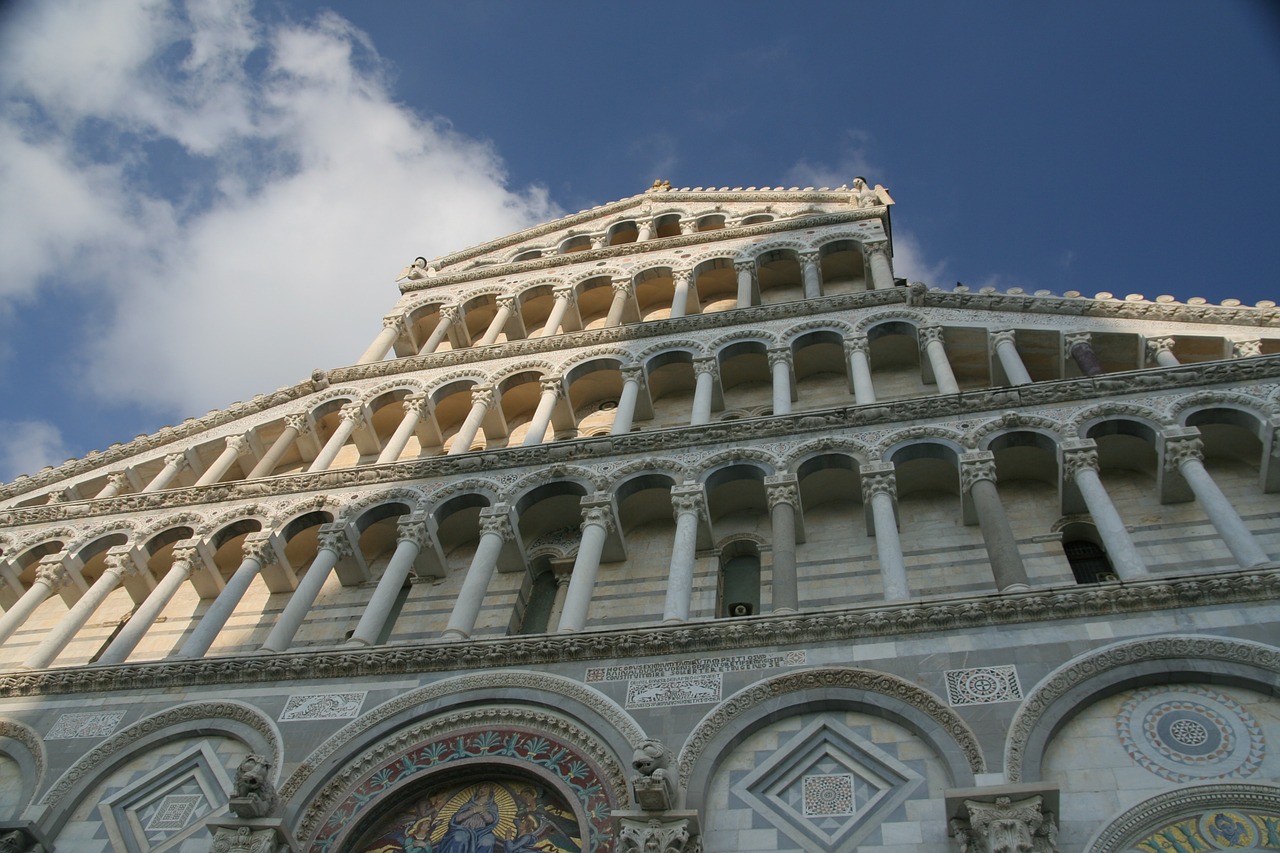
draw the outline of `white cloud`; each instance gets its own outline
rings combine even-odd
[[[914,235],[900,228],[895,228],[893,236],[893,264],[895,277],[904,278],[910,281],[921,281],[931,287],[941,287],[949,289],[951,283],[947,280],[950,275],[946,259],[931,261],[927,259],[926,251]]]
[[[433,256],[501,235],[557,214],[539,188],[508,189],[502,163],[488,145],[453,132],[444,121],[422,117],[393,100],[367,37],[330,12],[305,23],[267,25],[253,17],[247,2],[192,0],[184,10],[166,2],[61,0],[30,5],[13,21],[0,51],[0,80],[6,80],[0,120],[0,253],[8,263],[0,298],[37,295],[52,287],[92,286],[111,306],[90,334],[82,330],[83,393],[150,406],[170,414],[192,414],[302,379],[312,368],[352,362],[380,329],[380,318],[398,299],[393,274],[416,255]]]
[[[33,474],[48,465],[57,465],[66,460],[70,455],[58,428],[53,424],[37,421],[0,421],[0,476],[7,481],[20,474]]]
[[[840,152],[834,163],[812,162],[808,160],[801,160],[794,164],[784,173],[783,180],[787,186],[837,187],[847,185],[857,176],[863,176],[872,186],[884,180],[879,174],[879,170],[870,159],[867,150],[871,138],[867,132],[859,130],[848,130],[840,146]]]

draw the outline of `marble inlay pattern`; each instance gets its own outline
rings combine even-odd
[[[1226,694],[1195,686],[1181,686],[1177,688],[1145,688],[1138,690],[1122,708],[1117,718],[1117,732],[1123,746],[1132,759],[1150,772],[1174,782],[1247,777],[1257,771],[1264,757],[1265,743],[1261,726],[1239,703]]]

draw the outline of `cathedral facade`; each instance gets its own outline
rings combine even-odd
[[[894,278],[890,194],[859,179],[840,189],[652,187],[649,191],[443,257],[415,260],[395,281],[400,294],[363,355],[291,386],[0,486],[0,845],[9,850],[438,853],[772,851],[1126,853],[1280,850],[1280,314],[1271,301],[1251,306],[1158,296],[950,289]]]

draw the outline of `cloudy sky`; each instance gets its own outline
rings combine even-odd
[[[556,216],[640,192],[658,177],[680,186],[841,185],[860,173],[892,191],[897,273],[932,283],[1239,300],[1280,299],[1280,12],[1264,0],[1083,2],[756,2],[749,0],[635,3],[383,0],[318,4],[292,0],[30,0],[0,5],[0,478],[7,479],[304,378],[314,368],[349,364],[365,349],[397,295],[394,273],[417,254],[432,257]]]

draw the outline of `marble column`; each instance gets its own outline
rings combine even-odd
[[[397,545],[357,626],[347,644],[353,646],[370,646],[376,644],[385,627],[391,611],[412,569],[418,554],[428,544],[431,535],[427,518],[422,515],[411,515],[400,521],[397,528]]]
[[[615,526],[610,500],[607,496],[583,501],[581,529],[582,533],[558,630],[562,633],[579,631],[584,627],[606,539]]]
[[[286,606],[274,625],[262,647],[266,651],[282,652],[288,649],[326,582],[339,561],[352,555],[353,549],[349,538],[341,523],[323,524],[317,534],[317,552],[310,565],[292,593]]]
[[[116,496],[124,490],[128,484],[128,477],[122,472],[117,472],[108,476],[106,484],[95,497],[95,499],[104,499]]]
[[[565,317],[574,300],[574,293],[572,287],[560,287],[553,290],[555,301],[552,308],[545,326],[538,336],[552,336],[559,333]]]
[[[556,588],[551,608],[548,617],[546,628],[546,633],[553,633],[558,629],[571,578],[571,566],[553,569]]]
[[[891,262],[889,256],[889,246],[888,241],[870,244],[866,248],[870,269],[872,289],[879,290],[891,289],[895,286]]]
[[[99,658],[98,664],[119,664],[125,662],[184,583],[191,577],[198,560],[195,544],[188,540],[186,544],[178,543],[171,551],[172,560],[169,570],[147,597]]]
[[[266,531],[259,531],[245,536],[242,546],[242,560],[235,572],[178,651],[177,658],[194,659],[203,657],[220,633],[254,580],[265,566],[275,563],[276,555],[271,542],[271,534]]]
[[[623,384],[613,423],[610,430],[610,435],[624,435],[631,431],[638,402],[643,375],[643,367],[639,365],[623,365],[620,370],[623,378]]]
[[[394,314],[383,317],[383,329],[355,363],[361,365],[380,361],[385,357],[394,342],[405,330],[405,320],[403,314]]]
[[[791,352],[789,348],[770,348],[767,352],[767,357],[771,373],[773,415],[779,415],[791,414],[792,409],[791,356]]]
[[[508,508],[503,504],[481,511],[479,521],[481,536],[457,598],[447,626],[441,637],[448,639],[465,639],[471,635],[505,542],[513,537]]]
[[[966,452],[960,456],[961,488],[972,500],[978,519],[997,589],[1003,592],[1029,589],[1027,573],[1014,535],[996,486],[996,466],[993,452]]]
[[[474,386],[471,391],[472,401],[472,407],[467,417],[455,435],[447,455],[457,455],[468,452],[476,436],[489,409],[495,401],[495,392],[492,387],[482,386]]]
[[[1164,446],[1164,462],[1166,470],[1180,472],[1192,490],[1197,500],[1238,564],[1244,568],[1250,568],[1270,562],[1270,557],[1261,547],[1252,533],[1203,465],[1203,442],[1197,435],[1183,435],[1166,438]]]
[[[0,642],[7,640],[14,632],[20,628],[34,611],[58,589],[70,582],[67,570],[63,564],[61,556],[50,555],[41,559],[32,585],[13,606],[6,610],[0,618]]]
[[[753,301],[754,279],[756,266],[755,261],[735,261],[733,265],[737,279],[737,295],[736,308],[742,308],[750,307]]]
[[[799,511],[798,481],[795,475],[778,475],[765,478],[765,491],[771,519],[773,567],[772,572],[773,606],[772,613],[790,613],[798,610],[798,594],[796,517]]]
[[[804,293],[806,299],[818,298],[822,296],[821,287],[821,276],[818,252],[802,252],[797,255],[801,267]]]
[[[664,624],[682,622],[688,619],[690,610],[696,557],[698,526],[705,513],[705,498],[702,485],[686,484],[671,488],[671,499],[676,526],[673,542],[663,620]]]
[[[890,464],[864,466],[861,473],[864,504],[870,505],[884,592],[885,601],[906,600],[909,596],[904,557],[896,521],[896,478],[894,467]]]
[[[674,288],[669,317],[674,319],[686,316],[689,295],[692,278],[692,270],[675,270],[672,274]]]
[[[1160,367],[1172,367],[1177,366],[1181,363],[1173,352],[1175,341],[1173,337],[1163,337],[1159,338],[1151,338],[1146,341],[1146,350],[1149,357]]]
[[[219,482],[240,456],[250,448],[247,436],[243,435],[236,435],[227,437],[224,450],[211,466],[197,479],[195,486],[209,485]]]
[[[687,235],[697,233],[697,224],[696,220],[690,219],[682,219],[679,224],[680,234],[683,235]]]
[[[546,432],[550,424],[554,409],[562,393],[562,378],[557,376],[545,376],[540,381],[541,392],[537,406],[530,422],[529,428],[523,439],[522,446],[535,446],[543,443]]]
[[[382,450],[377,460],[378,464],[395,462],[408,444],[419,423],[428,413],[428,402],[425,394],[409,394],[401,401],[405,414],[395,431]]]
[[[277,465],[299,436],[305,434],[310,431],[310,423],[308,417],[304,414],[293,414],[285,418],[286,427],[274,442],[270,448],[247,475],[247,480],[271,475]]]
[[[1081,333],[1069,333],[1064,336],[1064,344],[1068,356],[1074,360],[1081,371],[1088,376],[1097,376],[1104,372],[1101,363],[1091,345],[1091,335],[1087,332]]]
[[[945,350],[943,329],[938,326],[925,326],[918,330],[919,339],[932,368],[939,394],[958,394],[960,390],[951,367]]]
[[[430,335],[419,350],[420,355],[434,353],[447,336],[449,331],[457,321],[459,316],[459,309],[455,306],[447,306],[440,309],[438,322]]]
[[[612,327],[622,325],[628,303],[632,299],[634,292],[634,286],[629,278],[614,278],[611,282],[613,296],[607,316],[605,326]]]
[[[514,296],[503,296],[496,299],[497,309],[489,325],[480,340],[476,342],[475,346],[486,346],[494,344],[510,319],[514,309]]]
[[[176,477],[181,470],[187,466],[188,461],[184,453],[173,453],[164,457],[165,465],[157,475],[142,489],[140,493],[152,493],[166,488]]]
[[[112,549],[105,556],[105,568],[96,581],[84,592],[76,603],[43,638],[21,666],[27,669],[43,669],[49,665],[85,625],[110,594],[120,583],[126,573],[136,573],[139,569],[126,547],[119,550]]]
[[[690,422],[690,426],[708,423],[711,419],[711,413],[713,401],[714,382],[717,370],[717,362],[714,356],[694,357],[693,362],[696,379],[695,391]]]
[[[1062,449],[1064,472],[1077,486],[1105,547],[1109,559],[1118,576],[1126,581],[1147,576],[1147,570],[1122,520],[1099,477],[1096,442],[1089,440],[1064,445]]]
[[[359,403],[348,403],[341,408],[340,412],[339,423],[319,454],[308,468],[308,473],[324,472],[329,468],[355,429],[362,425],[364,420],[364,406]]]
[[[998,358],[1011,385],[1017,386],[1029,384],[1033,381],[1022,360],[1016,348],[1016,330],[999,330],[991,333],[991,337]]]
[[[653,223],[652,219],[636,219],[638,235],[637,236],[637,242],[642,242],[652,239],[653,231]]]
[[[860,335],[844,340],[844,348],[849,364],[850,373],[856,404],[863,405],[877,402],[869,362],[869,342],[867,336]]]

